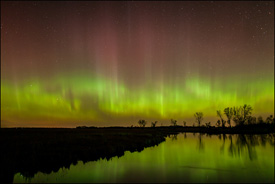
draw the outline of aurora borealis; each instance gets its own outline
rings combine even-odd
[[[190,126],[194,121],[193,114],[201,110],[205,116],[204,121],[216,120],[216,110],[231,106],[250,104],[253,108],[253,115],[274,115],[274,2],[270,1],[194,2],[90,2],[86,1],[60,2],[1,2],[1,127],[40,127],[72,127],[81,125],[94,126],[124,126],[137,125],[138,119],[159,120],[159,124],[168,125],[171,118],[178,120],[179,124],[185,119]]]

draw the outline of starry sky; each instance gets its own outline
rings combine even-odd
[[[92,2],[86,1],[16,2],[1,1],[1,127],[73,127],[82,125],[91,126],[125,126],[136,125],[139,118],[149,121],[158,120],[160,125],[169,125],[171,118],[178,120],[178,125],[187,120],[187,125],[192,125],[195,121],[193,114],[200,111],[204,113],[204,122],[217,121],[216,111],[225,107],[249,104],[253,107],[253,116],[274,114],[274,1],[226,1],[220,2],[216,1],[148,2]]]

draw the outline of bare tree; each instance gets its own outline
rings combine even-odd
[[[220,128],[221,121],[219,119],[216,124],[218,128],[219,126]]]
[[[201,112],[196,112],[194,115],[194,116],[196,119],[197,124],[198,122],[198,126],[200,126],[201,122],[203,119],[203,113]]]
[[[171,119],[171,124],[174,126],[178,125],[177,124],[177,120],[175,120]]]
[[[267,125],[268,124],[272,124],[273,120],[274,120],[273,115],[271,115],[267,117],[266,120]]]
[[[207,122],[209,123],[205,123],[206,127],[209,128],[211,127],[211,122]]]
[[[263,116],[259,116],[257,119],[257,123],[259,124],[263,124],[264,122],[263,118],[261,117]]]
[[[228,107],[224,109],[224,114],[225,114],[227,118],[227,122],[230,127],[231,127],[231,120],[233,116],[233,109],[231,106],[230,108]]]
[[[183,121],[183,125],[186,126],[186,121]]]
[[[252,114],[252,110],[253,110],[251,106],[249,105],[244,104],[243,108],[242,106],[243,111],[242,115],[243,114],[244,123],[246,121],[248,117]]]
[[[217,110],[217,116],[221,119],[222,127],[226,127],[225,126],[226,121],[224,120],[223,120],[222,116],[222,112],[219,110]]]
[[[249,117],[252,113],[252,109],[253,110],[251,106],[249,105],[244,104],[243,106],[237,107],[233,107],[233,119],[236,124],[237,125],[241,126],[244,125],[247,121]]]
[[[256,124],[256,117],[248,116],[247,121],[248,126],[249,125],[252,124]]]
[[[139,120],[138,123],[140,127],[145,127],[145,126],[147,122],[144,120]]]
[[[159,122],[157,121],[153,122],[151,122],[151,127],[156,127],[156,124]]]

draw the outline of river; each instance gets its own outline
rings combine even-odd
[[[274,183],[274,135],[229,135],[225,134],[208,136],[210,135],[195,133],[182,133],[177,135],[171,135],[163,142],[157,146],[146,148],[140,152],[132,152],[126,151],[122,157],[114,157],[110,160],[102,159],[85,163],[80,161],[75,165],[72,164],[69,169],[64,168],[60,168],[58,172],[53,172],[50,174],[46,174],[39,172],[32,178],[26,178],[19,173],[14,175],[14,183],[73,183],[108,182],[106,183],[117,182],[147,182],[168,183],[175,182],[209,182],[230,183],[234,182],[257,183]]]

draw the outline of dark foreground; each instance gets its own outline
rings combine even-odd
[[[61,167],[69,168],[72,163],[75,164],[80,160],[84,162],[97,160],[101,158],[105,158],[109,159],[115,156],[123,156],[125,151],[142,151],[144,148],[157,145],[165,140],[165,137],[171,134],[176,134],[180,132],[198,132],[210,134],[265,134],[274,132],[274,127],[266,127],[226,128],[221,128],[185,127],[179,127],[134,128],[113,127],[103,128],[56,129],[38,128],[18,128],[0,129],[1,157],[1,181],[12,183],[14,174],[19,172],[26,177],[33,177],[39,171],[45,173],[57,172]]]

